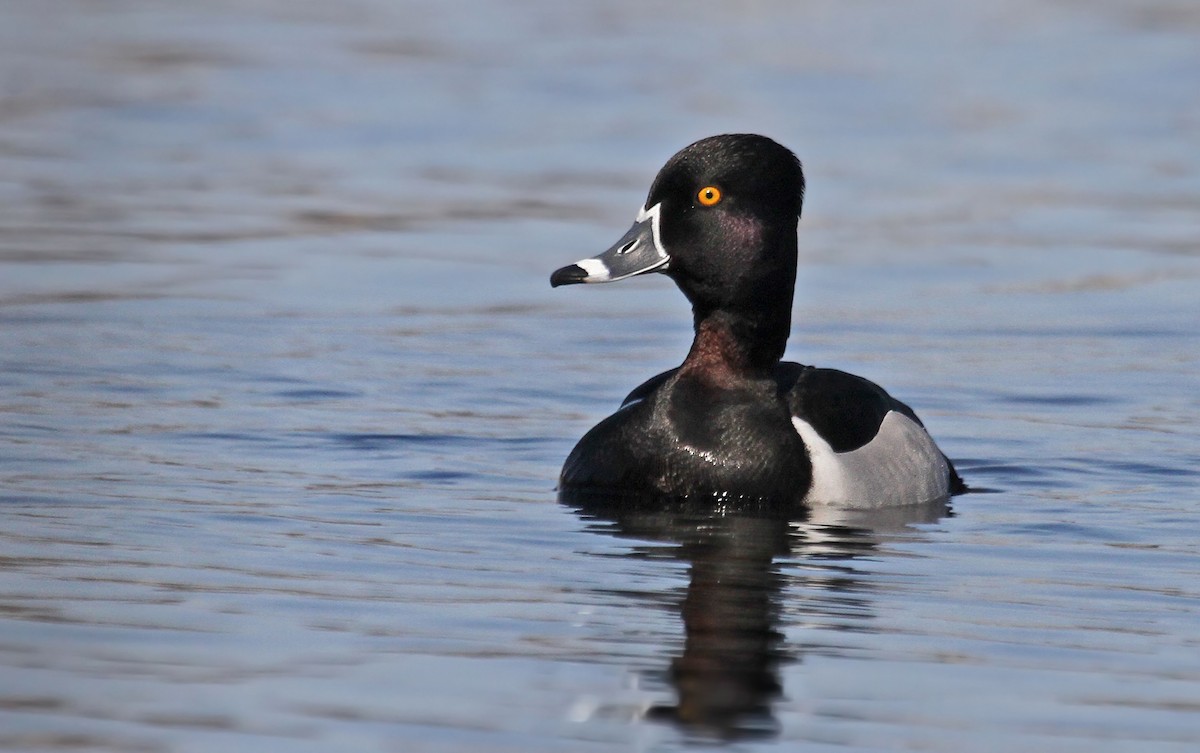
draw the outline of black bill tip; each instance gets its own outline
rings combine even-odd
[[[551,287],[557,287],[563,285],[583,283],[589,275],[583,268],[576,264],[572,264],[561,268],[552,273],[550,280]]]

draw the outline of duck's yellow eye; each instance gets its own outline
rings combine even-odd
[[[718,203],[721,199],[722,195],[720,190],[714,186],[707,186],[698,191],[697,198],[700,203],[705,206],[712,206]]]

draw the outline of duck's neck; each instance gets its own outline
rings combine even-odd
[[[703,281],[690,279],[687,285],[681,285],[693,305],[695,339],[682,368],[700,375],[735,375],[743,377],[759,377],[771,374],[784,353],[790,329],[797,259],[797,244],[794,224],[779,229],[777,237],[756,239],[758,248],[771,250],[766,255],[745,254],[746,262],[729,278]]]
[[[691,348],[682,366],[682,371],[705,377],[708,381],[725,382],[731,379],[765,377],[771,374],[784,353],[790,329],[792,301],[792,284],[786,284],[786,295],[771,295],[747,308],[726,308],[706,310],[699,306],[694,307],[695,335]]]
[[[728,378],[762,377],[771,374],[784,353],[790,325],[791,302],[789,297],[787,304],[749,313],[732,311],[723,309],[709,312],[695,311],[695,336],[690,350],[682,366],[683,371],[711,377],[711,381],[724,381]]]

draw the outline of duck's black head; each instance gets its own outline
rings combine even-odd
[[[606,253],[557,270],[551,277],[551,285],[613,281],[657,270],[673,278],[692,304],[698,333],[706,321],[725,327],[748,351],[753,362],[778,360],[786,344],[796,269],[796,226],[801,210],[805,183],[801,165],[793,153],[769,138],[749,133],[714,136],[695,142],[674,155],[659,172],[633,227]]]

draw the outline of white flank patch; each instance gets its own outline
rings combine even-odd
[[[946,460],[929,435],[922,427],[901,413],[890,411],[885,417],[876,436],[867,444],[855,450],[842,453],[835,452],[810,424],[794,416],[793,424],[808,448],[812,465],[812,485],[804,501],[816,505],[835,505],[858,508],[876,508],[927,503],[948,497],[949,491],[949,470]]]

